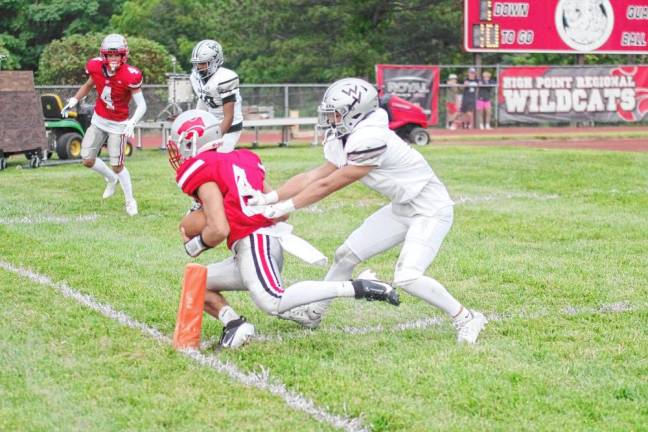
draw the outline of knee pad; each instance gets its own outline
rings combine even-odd
[[[351,278],[354,267],[362,261],[360,259],[345,243],[336,250],[333,263],[326,276],[325,280],[333,281],[334,280],[347,280]]]
[[[352,265],[354,268],[361,260],[357,256],[345,243],[336,250],[334,258],[334,264],[348,265]]]
[[[418,280],[423,276],[423,273],[419,271],[414,269],[402,268],[397,268],[395,272],[394,277],[393,285],[402,289],[408,292],[412,284]]]

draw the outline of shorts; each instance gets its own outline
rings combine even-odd
[[[477,110],[481,110],[490,109],[491,107],[491,101],[489,100],[478,100],[476,104],[476,106]]]
[[[451,114],[456,114],[458,111],[457,104],[452,102],[446,102],[446,110],[448,114],[453,115]]]

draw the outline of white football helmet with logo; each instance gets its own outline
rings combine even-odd
[[[191,57],[191,62],[193,65],[193,72],[205,82],[208,78],[212,76],[223,63],[224,61],[223,51],[221,46],[216,40],[202,40],[193,49]],[[201,69],[197,68],[199,64],[204,64],[208,64],[206,68]]]
[[[378,108],[379,104],[378,99],[378,93],[374,86],[364,80],[356,78],[346,78],[337,81],[330,86],[324,94],[322,102],[318,108],[319,122],[319,126],[323,128],[333,128],[338,139],[354,131],[357,124]]]
[[[221,137],[218,119],[212,114],[206,111],[194,109],[181,113],[174,121],[171,127],[170,137],[167,144],[167,149],[169,156],[169,161],[173,169],[177,171],[185,160],[196,155],[201,152],[218,148],[223,142]]]
[[[100,51],[100,55],[104,63],[110,70],[113,73],[123,64],[127,61],[129,52],[127,42],[124,36],[117,34],[110,34],[104,38],[101,44]],[[109,62],[107,56],[109,55],[119,55],[121,58],[119,62]]]

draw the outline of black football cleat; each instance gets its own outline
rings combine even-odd
[[[244,317],[239,317],[241,318],[229,322],[224,328],[218,345],[222,348],[237,348],[244,345],[254,336],[255,330],[253,325],[248,322]]]
[[[400,303],[399,295],[393,287],[386,283],[375,280],[361,279],[357,279],[352,282],[355,292],[355,299],[364,298],[368,301],[372,301],[376,300],[380,301],[384,301],[397,307]]]

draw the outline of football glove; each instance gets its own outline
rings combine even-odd
[[[289,200],[279,202],[275,204],[269,205],[264,209],[263,214],[266,218],[273,219],[279,218],[288,214],[296,210],[292,199],[287,199]]]
[[[278,195],[277,191],[272,191],[266,194],[256,190],[250,190],[251,196],[247,201],[247,205],[252,206],[264,206],[277,203],[278,201]]]
[[[124,129],[123,134],[124,135],[129,138],[134,138],[134,133],[135,123],[131,120],[129,120],[126,124]]]
[[[73,108],[78,104],[78,100],[74,97],[71,97],[61,111],[61,115],[63,118],[67,118],[68,116],[69,111]]]
[[[199,235],[194,237],[185,243],[185,250],[188,255],[194,258],[198,256],[204,251],[212,247],[205,245],[202,239],[201,235]]]

